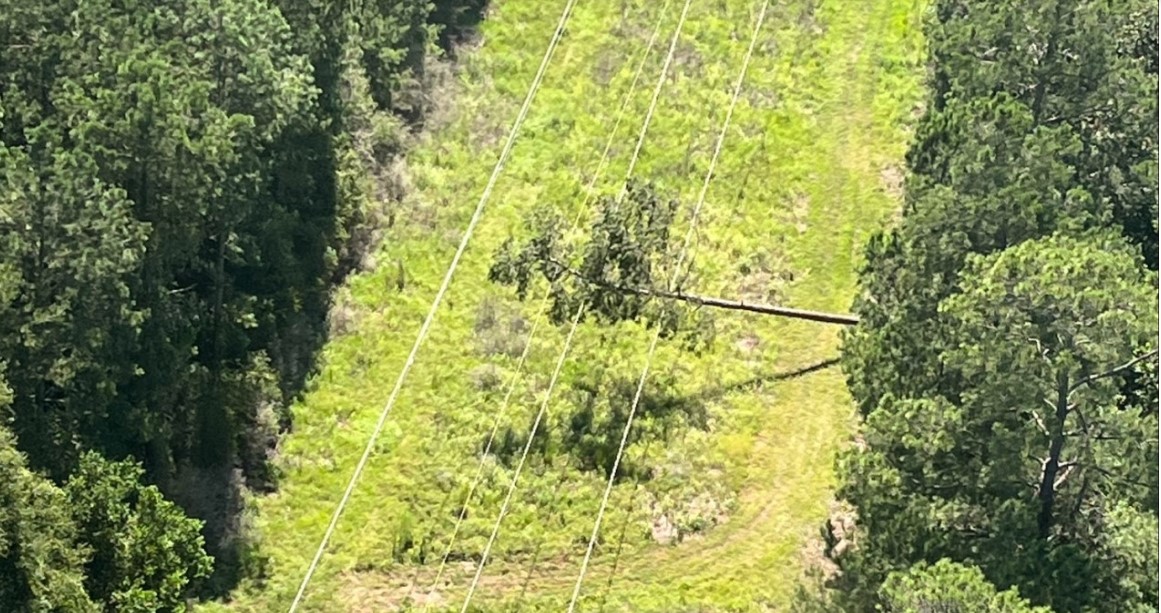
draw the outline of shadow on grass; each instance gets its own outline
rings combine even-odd
[[[836,366],[840,362],[840,358],[834,357],[789,371],[784,372],[766,373],[738,382],[707,389],[697,396],[700,400],[705,401],[719,399],[730,393],[741,392],[757,389],[766,384],[779,382],[798,378]]]

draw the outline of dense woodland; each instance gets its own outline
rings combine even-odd
[[[277,487],[267,454],[292,419],[285,409],[312,368],[332,287],[357,267],[387,216],[373,204],[384,196],[366,177],[400,149],[404,131],[422,126],[432,99],[425,74],[482,16],[483,0],[310,2],[252,0],[46,3],[0,0],[0,179],[0,408],[0,602],[7,611],[175,610],[191,595],[219,595],[261,562],[248,551],[241,511],[244,492]],[[1157,6],[1145,0],[934,0],[927,24],[929,95],[908,156],[903,214],[869,244],[841,361],[862,422],[857,442],[838,459],[839,495],[855,517],[853,532],[823,531],[838,572],[795,605],[811,611],[1157,611],[1157,267]],[[712,309],[685,289],[697,272],[671,270],[676,242],[669,232],[681,204],[641,183],[607,199],[582,243],[565,242],[551,209],[530,218],[532,239],[503,246],[489,276],[525,297],[534,278],[551,284],[553,322],[566,325],[575,312],[602,322],[644,320],[695,352],[713,340]],[[625,414],[612,417],[607,440],[578,440],[567,450],[606,474]],[[644,413],[683,428],[698,420],[679,400],[646,396]]]
[[[909,152],[904,212],[898,226],[875,237],[867,251],[854,310],[862,319],[844,340],[843,366],[864,423],[860,444],[840,458],[841,496],[858,510],[854,546],[839,558],[842,609],[997,611],[1157,611],[1157,441],[1157,6],[1153,2],[1070,0],[1038,2],[939,0],[925,31],[929,47],[929,103]]]
[[[276,486],[266,458],[281,428],[293,426],[285,408],[305,379],[323,334],[330,287],[358,266],[382,216],[380,196],[366,178],[398,151],[404,132],[422,124],[428,103],[425,72],[482,18],[483,0],[378,0],[349,2],[241,0],[60,1],[2,0],[0,4],[0,407],[0,609],[7,611],[174,610],[186,595],[220,593],[249,565],[240,513],[244,491]]]

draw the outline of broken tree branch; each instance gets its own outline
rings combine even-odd
[[[586,278],[574,269],[550,258],[549,261],[563,271],[584,281],[612,290],[641,296],[682,301],[690,304],[765,314],[825,323],[844,325],[856,325],[860,322],[858,316],[851,314],[838,314],[806,310],[759,303],[753,303],[740,300],[732,300],[686,293],[642,288],[626,287]]]
[[[733,300],[682,293],[678,293],[655,290],[642,290],[634,292],[643,295],[649,295],[654,297],[684,301],[688,303],[732,310],[738,310],[826,323],[845,325],[858,325],[859,319],[856,315],[848,314],[838,314],[805,310],[760,303],[752,303],[740,300]]]

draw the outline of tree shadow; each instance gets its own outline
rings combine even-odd
[[[628,376],[591,374],[572,383],[567,393],[571,410],[561,413],[553,424],[541,424],[530,443],[528,435],[532,428],[520,429],[509,426],[502,429],[491,451],[505,467],[512,468],[526,445],[530,454],[547,465],[555,455],[566,455],[573,466],[583,472],[598,474],[607,479],[612,476],[616,465],[615,482],[627,480],[646,481],[652,478],[652,469],[621,453],[641,442],[667,441],[683,429],[707,430],[709,421],[704,404],[696,397],[678,395],[671,380],[648,380],[638,399],[636,378]],[[633,425],[623,446],[622,438],[631,412],[634,416]],[[486,443],[481,440],[481,451]]]
[[[452,58],[456,58],[456,47],[470,39],[476,33],[478,25],[483,21],[486,7],[488,0],[436,0],[433,10],[429,17],[429,22],[441,26],[438,41],[439,46]]]
[[[731,393],[747,391],[761,388],[765,384],[780,382],[805,376],[817,372],[822,371],[839,364],[840,358],[834,357],[788,371],[782,372],[764,373],[748,379],[707,389],[698,394],[698,398],[702,401],[717,400]]]
[[[512,469],[527,444],[530,455],[548,463],[553,455],[564,454],[577,469],[609,478],[617,461],[623,433],[636,390],[636,378],[596,375],[579,380],[570,385],[571,410],[563,413],[555,425],[541,424],[530,444],[528,440],[531,424],[525,428],[507,426],[501,430],[490,451],[505,466]],[[766,384],[794,379],[827,369],[839,363],[836,357],[784,372],[768,373],[734,383],[708,389],[696,394],[682,395],[676,392],[673,381],[648,381],[639,399],[633,427],[630,431],[625,449],[640,443],[667,442],[684,429],[706,430],[709,426],[707,404],[728,394],[757,389]],[[651,480],[653,471],[646,462],[622,456],[615,478],[618,483],[628,480],[639,482]],[[484,451],[485,441],[480,440],[480,453]]]

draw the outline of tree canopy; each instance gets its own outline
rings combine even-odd
[[[930,99],[908,154],[904,211],[898,225],[875,236],[869,244],[854,309],[861,322],[845,336],[843,365],[863,422],[862,443],[839,458],[840,496],[858,508],[857,546],[840,558],[839,597],[853,610],[920,606],[897,593],[903,572],[917,564],[938,564],[907,580],[921,592],[940,561],[976,568],[968,573],[1003,590],[1015,587],[1030,603],[1057,611],[1156,611],[1156,568],[1143,565],[1157,539],[1157,226],[1156,7],[1147,3],[1061,0],[1029,6],[1011,1],[937,1],[926,26],[930,55]]]
[[[39,598],[48,610],[83,610],[83,600],[121,610],[174,610],[210,570],[206,548],[219,560],[209,593],[227,588],[237,554],[229,552],[240,483],[262,490],[276,486],[266,458],[275,433],[291,421],[286,407],[300,389],[324,338],[330,287],[356,266],[368,242],[372,195],[348,178],[390,161],[404,132],[423,121],[429,103],[424,72],[442,52],[437,45],[462,39],[483,15],[480,0],[318,2],[251,0],[159,0],[147,2],[0,0],[0,197],[0,350],[7,393],[1,411],[12,432],[2,442],[13,479],[6,481],[12,505],[6,564],[33,572],[20,584],[5,585],[0,610]],[[354,152],[367,113],[388,130],[369,158]],[[354,81],[370,82],[369,101],[350,93]],[[47,527],[75,510],[70,526]],[[181,501],[195,521],[164,497]]]
[[[941,303],[938,331],[948,336],[941,362],[960,385],[955,397],[931,393],[910,397],[886,396],[867,419],[864,435],[869,449],[849,452],[844,461],[845,483],[839,494],[857,506],[866,535],[853,566],[871,577],[914,560],[973,560],[997,585],[1019,585],[1022,594],[1062,611],[1110,605],[1114,611],[1132,600],[1118,589],[1114,560],[1123,553],[1107,547],[1106,516],[1121,503],[1142,512],[1156,495],[1156,480],[1141,475],[1141,467],[1157,456],[1156,418],[1120,408],[1118,377],[1134,361],[1146,359],[1157,334],[1155,274],[1147,273],[1122,239],[1099,236],[1082,239],[1057,237],[1027,242],[987,257],[972,257],[961,276],[960,292]]]
[[[142,469],[132,462],[110,462],[91,451],[80,459],[80,467],[63,488],[27,468],[24,456],[15,447],[12,433],[0,427],[0,525],[0,601],[8,610],[73,612],[105,610],[130,611],[176,611],[184,608],[185,592],[190,583],[208,576],[212,560],[204,553],[200,521],[189,519],[155,487],[141,483]]]
[[[904,572],[893,572],[881,588],[881,596],[885,603],[885,610],[894,613],[927,613],[940,612],[973,613],[1050,613],[1050,609],[1043,607],[1031,607],[1014,588],[1001,592],[988,582],[978,568],[962,565],[942,559],[933,564],[919,563]]]

